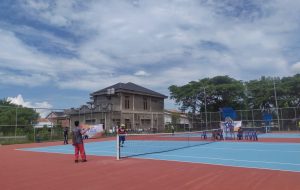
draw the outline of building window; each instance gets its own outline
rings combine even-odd
[[[141,124],[144,125],[151,125],[151,120],[149,119],[141,119]]]
[[[95,124],[96,120],[94,119],[88,119],[84,121],[86,122],[84,123],[89,124]]]
[[[156,99],[152,98],[152,102],[157,103],[159,101]]]
[[[164,109],[164,102],[165,101],[161,100],[159,102],[159,109],[162,110]]]
[[[147,102],[147,98],[145,96],[143,99],[143,104],[144,110],[147,110],[148,109]]]
[[[130,108],[129,103],[129,96],[125,96],[125,109],[129,109]]]
[[[125,125],[127,129],[131,129],[131,123],[130,119],[125,119]]]

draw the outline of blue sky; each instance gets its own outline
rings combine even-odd
[[[220,75],[228,75],[239,80],[258,79],[262,76],[290,76],[300,72],[300,1],[294,0],[157,0],[73,0],[1,0],[0,5],[0,99],[9,98],[24,105],[36,107],[63,108],[78,107],[89,101],[89,93],[96,91],[119,82],[132,82],[169,96],[168,86],[173,85],[184,85],[190,81]],[[165,108],[171,108],[176,107],[172,101],[166,99]]]

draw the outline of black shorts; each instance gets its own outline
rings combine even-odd
[[[119,140],[120,142],[124,142],[125,140],[125,136],[123,135],[121,136],[119,136]]]

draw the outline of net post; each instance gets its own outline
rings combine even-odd
[[[116,141],[117,140],[116,146],[117,152],[117,160],[120,160],[120,146],[119,142],[120,144],[119,137],[120,139],[119,134],[116,135],[117,137]]]

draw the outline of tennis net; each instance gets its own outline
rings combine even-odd
[[[159,153],[177,150],[185,148],[190,147],[208,144],[215,141],[213,137],[220,129],[213,130],[198,131],[188,132],[163,133],[147,134],[117,134],[117,159],[129,157],[141,156],[149,154]]]

